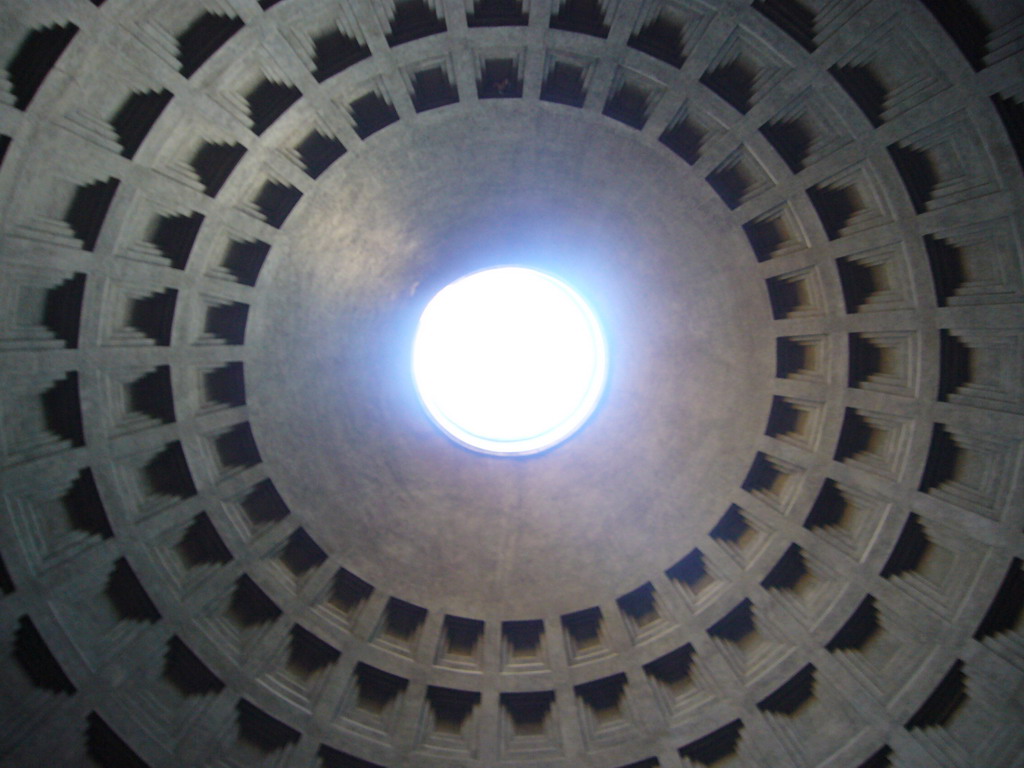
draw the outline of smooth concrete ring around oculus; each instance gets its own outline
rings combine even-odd
[[[770,307],[749,244],[709,185],[656,142],[648,146],[599,115],[568,114],[555,105],[521,102],[483,107],[459,104],[457,121],[390,126],[366,146],[347,155],[343,171],[325,173],[288,220],[279,256],[265,267],[250,314],[245,365],[249,414],[264,466],[294,515],[320,545],[381,591],[436,608],[440,594],[450,614],[500,620],[554,616],[615,599],[679,560],[723,513],[744,478],[770,409],[774,362]],[[444,435],[422,409],[410,369],[410,352],[418,320],[430,299],[449,283],[478,270],[510,264],[536,268],[565,280],[584,296],[603,323],[612,367],[600,406],[573,438],[539,454],[519,458],[471,452]],[[451,188],[449,168],[458,168],[459,184]]]

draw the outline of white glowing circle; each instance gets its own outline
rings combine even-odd
[[[455,281],[434,295],[421,316],[413,345],[412,368],[417,392],[430,417],[455,441],[482,452],[507,455],[535,453],[563,441],[579,429],[595,409],[606,382],[608,357],[603,331],[593,311],[573,289],[559,279],[528,267],[508,266],[478,271]]]

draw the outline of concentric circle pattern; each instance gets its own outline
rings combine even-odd
[[[1024,18],[1018,2],[979,0],[5,0],[0,6],[0,637],[4,654],[0,764],[117,767],[718,768],[993,768],[1024,765],[1024,277]],[[442,436],[418,405],[408,361],[417,320],[432,295],[462,274],[510,262],[557,273],[600,307],[614,363],[602,405],[574,439],[522,461],[471,453]]]

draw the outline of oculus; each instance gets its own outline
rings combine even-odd
[[[463,446],[480,452],[508,456],[537,453],[558,444],[573,435],[592,415],[607,381],[608,351],[602,328],[594,312],[575,290],[558,278],[538,270],[519,266],[502,266],[471,273],[447,285],[432,298],[421,315],[413,343],[412,370],[417,393],[427,413],[446,435]]]

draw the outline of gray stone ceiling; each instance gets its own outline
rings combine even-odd
[[[921,768],[1024,766],[1024,278],[1024,8],[994,0],[69,0],[0,0],[0,536],[0,766],[274,767]],[[571,280],[599,310],[611,338],[610,388],[590,423],[567,443],[537,456],[505,460],[464,451],[441,435],[418,406],[407,366],[414,321],[435,290],[466,271],[506,262],[540,265]]]

